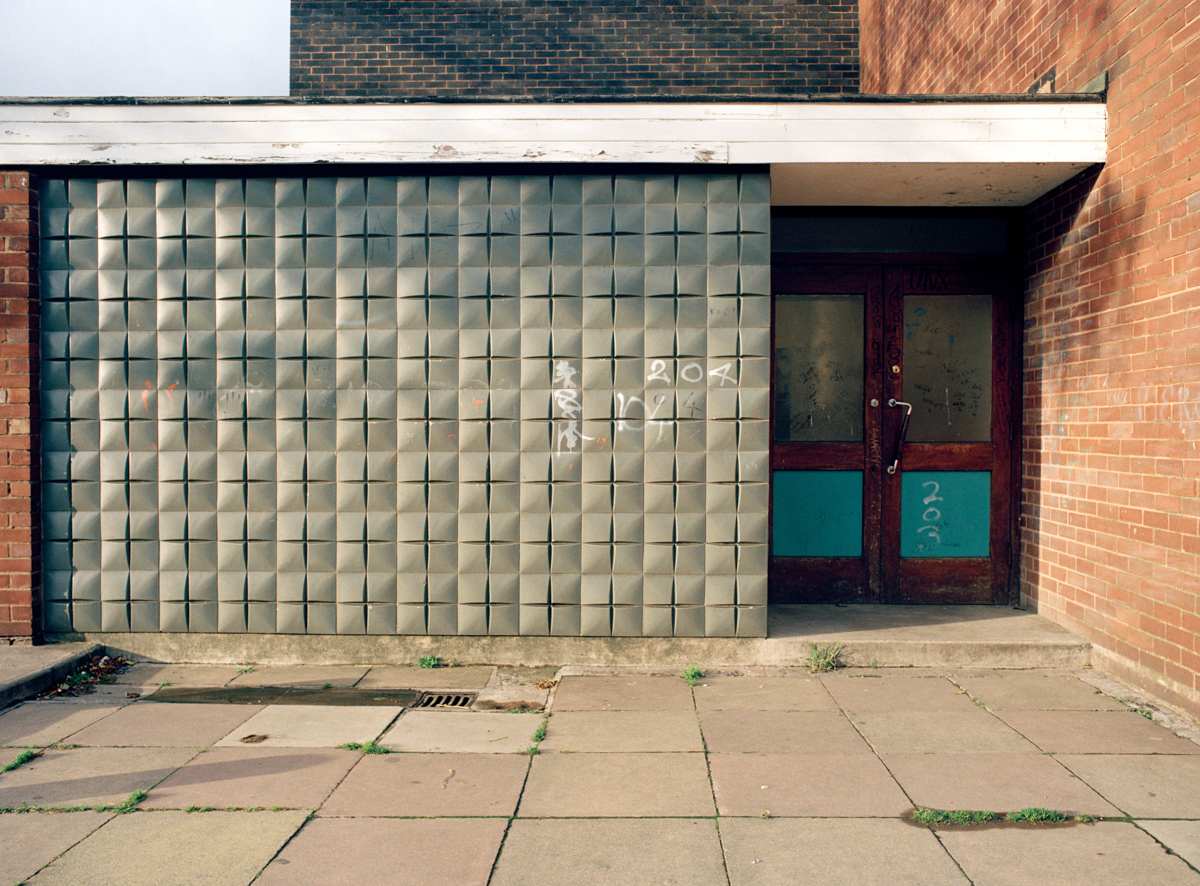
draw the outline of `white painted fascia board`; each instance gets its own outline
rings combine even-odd
[[[871,180],[871,191],[892,181],[895,188],[879,198],[895,205],[941,198],[914,191],[913,180],[948,167],[996,170],[1011,185],[1028,169],[1030,187],[1008,187],[1009,200],[1026,199],[1105,159],[1107,119],[1104,105],[1094,101],[914,101],[699,104],[683,103],[525,104],[342,104],[330,103],[0,104],[0,166],[369,163],[638,163],[716,166],[727,164],[768,165],[780,180],[790,175],[797,184],[811,173],[824,178],[832,166]],[[844,191],[825,183],[821,201],[858,200],[863,188]],[[976,199],[959,188],[956,199]],[[996,196],[980,191],[980,198],[992,203]]]

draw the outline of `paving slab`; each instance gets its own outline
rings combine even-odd
[[[305,812],[263,812],[249,813],[210,812],[200,813],[164,812],[119,815],[52,863],[29,882],[29,886],[78,886],[83,883],[129,886],[246,886],[305,821]]]
[[[1118,816],[1122,813],[1051,757],[1044,755],[982,754],[913,754],[909,755],[884,755],[883,761],[892,775],[916,805],[934,809],[1008,812],[1030,807],[1047,808],[1070,814],[1082,813],[1098,817]]]
[[[481,713],[457,711],[417,711],[408,711],[378,740],[379,744],[393,751],[417,752],[472,753],[518,753],[533,745],[532,736],[542,722],[542,714]]]
[[[1025,710],[1075,710],[1092,711],[1103,710],[1120,711],[1129,709],[1121,701],[1100,692],[1074,675],[1060,672],[1015,672],[964,673],[955,675],[955,681],[992,711]]]
[[[871,748],[842,712],[816,711],[712,711],[699,714],[706,747],[710,753],[760,753],[783,754],[827,753],[834,751],[850,754],[872,754]]]
[[[703,678],[694,688],[695,706],[700,711],[749,710],[819,711],[838,710],[837,704],[818,677],[798,674],[784,677],[756,676],[715,676]]]
[[[319,810],[322,816],[510,816],[514,812],[529,769],[529,758],[521,755],[473,754],[409,754],[364,755]]]
[[[840,754],[709,754],[709,761],[713,786],[720,815],[736,816],[831,817],[899,817],[913,806],[876,756],[865,754],[844,755]]]
[[[245,746],[247,737],[253,739],[251,743],[259,747],[336,747],[349,742],[365,743],[376,740],[400,714],[402,708],[390,706],[342,706],[330,707],[310,705],[268,705],[233,729],[215,744],[220,747],[234,747]]]
[[[1135,818],[1177,818],[1200,819],[1200,755],[1059,755],[1055,758],[1114,805]]]
[[[134,791],[149,789],[183,765],[196,753],[196,749],[160,748],[79,748],[66,750],[48,750],[35,760],[7,773],[0,774],[0,808],[19,807],[23,805],[50,807],[91,806],[123,803]]]
[[[64,679],[73,672],[92,655],[102,653],[104,648],[91,642],[80,642],[34,646],[0,646],[0,708],[32,696]]]
[[[255,882],[255,886],[331,886],[335,884],[412,884],[416,886],[486,886],[507,825],[505,819],[439,819],[319,818],[309,821]]]
[[[549,720],[546,738],[541,744],[542,752],[702,752],[704,745],[695,713],[691,711],[572,711],[553,714]]]
[[[113,817],[114,813],[88,812],[5,814],[0,816],[0,844],[4,849],[0,854],[0,884],[22,883],[46,865]]]
[[[486,687],[495,669],[489,666],[424,668],[416,666],[382,666],[371,668],[363,678],[355,685],[359,688],[380,688],[384,689],[407,688],[422,690],[433,689],[446,689],[470,691],[478,691]]]
[[[69,743],[87,746],[133,747],[205,747],[215,742],[259,711],[260,707],[192,704],[161,705],[143,702],[126,706],[71,735]]]
[[[839,706],[849,711],[866,712],[916,711],[954,711],[965,710],[973,706],[972,700],[960,689],[944,676],[921,676],[921,677],[880,673],[834,674],[822,676],[821,681]]]
[[[881,754],[908,753],[1038,753],[1037,747],[992,714],[970,705],[963,710],[920,711],[904,710],[882,711],[847,711],[849,718],[876,751]]]
[[[710,819],[513,820],[489,886],[609,886],[613,884],[671,884],[675,886],[710,886],[727,883],[715,822]]]
[[[1149,833],[1163,845],[1184,859],[1194,868],[1200,868],[1200,821],[1172,820],[1138,820],[1137,825]]]
[[[185,686],[202,687],[223,686],[238,676],[239,668],[231,665],[167,664],[152,662],[139,662],[111,678],[110,682],[114,684],[126,684],[136,686]]]
[[[1054,753],[1085,754],[1200,754],[1200,744],[1178,736],[1166,728],[1131,711],[1008,711],[996,715],[1043,750]]]
[[[328,684],[334,688],[347,688],[356,685],[368,671],[369,666],[257,666],[250,670],[236,674],[228,685],[235,686],[290,686],[308,688],[319,688]]]
[[[1032,884],[1053,884],[1057,886],[1095,886],[1099,884],[1119,884],[1123,886],[1183,886],[1200,883],[1200,875],[1193,871],[1179,858],[1168,854],[1149,836],[1129,822],[1100,822],[1088,825],[943,829],[938,830],[938,838],[975,886],[1028,886]]]
[[[721,820],[720,829],[731,886],[793,886],[798,883],[853,884],[857,886],[970,886],[967,880],[930,831],[901,821],[881,819],[775,819],[767,820],[734,818]]]
[[[0,745],[24,747],[28,746],[45,747],[66,739],[80,730],[119,710],[119,706],[101,704],[57,705],[40,702],[28,702],[0,714]]]
[[[694,708],[691,687],[679,677],[651,676],[566,676],[561,679],[553,700],[553,711],[625,710],[630,711],[689,710]]]
[[[231,748],[211,748],[172,774],[150,792],[141,807],[147,809],[186,809],[190,807],[235,808],[241,809],[277,807],[315,809],[323,802],[361,756],[358,752],[336,749]]]
[[[714,816],[713,795],[703,754],[575,754],[545,753],[534,757],[518,810],[519,817],[623,817]]]

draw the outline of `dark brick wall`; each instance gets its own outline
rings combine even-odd
[[[413,99],[553,99],[693,97],[708,99],[858,92],[858,2],[830,0],[746,0],[736,3],[675,0],[589,2],[576,0],[292,0],[291,91],[296,96],[362,96]]]

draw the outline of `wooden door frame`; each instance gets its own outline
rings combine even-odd
[[[990,575],[993,604],[1015,604],[1019,591],[1019,533],[1021,474],[1022,394],[1021,334],[1023,311],[1020,270],[1012,256],[991,254],[837,254],[777,253],[772,256],[770,418],[772,453],[770,472],[772,487],[775,469],[802,469],[807,465],[787,459],[781,465],[774,454],[776,298],[784,278],[817,272],[827,281],[852,275],[864,283],[864,405],[874,398],[900,397],[899,382],[891,393],[885,368],[884,314],[895,297],[903,318],[902,294],[885,291],[885,275],[923,266],[957,273],[969,283],[973,278],[1000,296],[993,304],[993,329],[1000,338],[993,346],[993,372],[999,372],[1000,382],[993,385],[992,411],[993,447],[1006,447],[1007,458],[996,459],[1003,467],[991,477],[992,498],[1004,505],[990,509]],[[885,506],[881,466],[887,430],[892,430],[892,417],[885,414],[879,422],[865,422],[863,444],[827,444],[832,449],[840,445],[848,449],[847,468],[856,457],[848,451],[863,446],[864,524],[876,526],[876,531],[864,532],[862,578],[857,593],[851,590],[845,570],[834,565],[832,557],[827,565],[831,592],[817,600],[784,593],[781,586],[794,566],[790,558],[774,558],[774,495],[769,495],[769,602],[906,602],[898,576],[883,576],[884,569],[898,569],[898,558],[886,556],[882,530],[885,518],[898,520],[898,513],[883,514],[883,507],[900,507],[898,494]],[[822,570],[821,558],[808,558],[810,574]],[[907,460],[920,466],[919,454],[907,455]],[[872,293],[881,307],[871,310]],[[893,594],[885,595],[886,587],[896,588]],[[950,598],[935,602],[960,602]]]

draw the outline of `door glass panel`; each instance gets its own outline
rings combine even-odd
[[[904,297],[904,399],[914,405],[907,440],[915,442],[964,442],[991,440],[992,301],[990,295],[916,295]]]
[[[900,553],[902,557],[985,557],[989,556],[990,498],[991,474],[987,471],[919,471],[903,473],[901,480],[901,536]]]
[[[858,557],[862,555],[863,509],[863,475],[861,471],[774,471],[773,476],[773,556]]]
[[[859,295],[819,295],[815,296],[782,296],[776,300],[775,363],[775,439],[784,442],[855,442],[863,439],[864,408],[863,357],[863,297]]]

